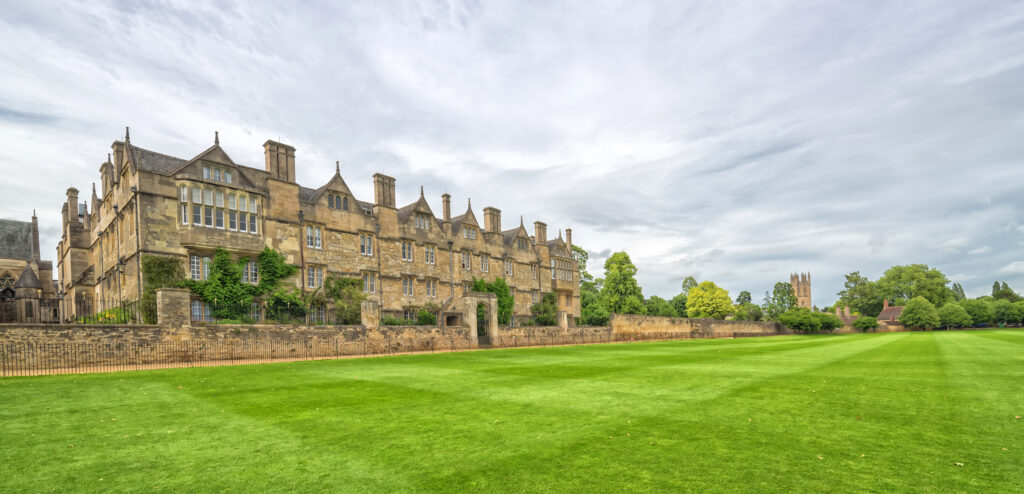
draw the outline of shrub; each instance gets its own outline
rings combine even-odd
[[[409,326],[416,324],[412,321],[407,319],[397,318],[389,315],[382,317],[381,324],[387,326]]]
[[[266,302],[266,310],[268,319],[283,323],[290,323],[301,322],[306,314],[307,308],[304,303],[301,295],[294,287],[290,290],[282,288],[271,293]]]
[[[876,328],[880,325],[875,317],[863,316],[865,317],[860,317],[853,322],[853,327],[861,330],[866,332],[867,330]]]
[[[557,299],[554,293],[545,293],[542,297],[541,301],[535,304],[530,308],[532,316],[532,325],[541,326],[553,326],[557,324]]]
[[[919,296],[912,299],[907,302],[899,319],[902,325],[912,328],[919,328],[930,329],[940,326],[940,321],[938,312],[933,304],[923,297]]]
[[[779,316],[779,322],[783,324],[792,330],[807,333],[815,333],[821,330],[821,320],[816,317],[806,308],[791,308]]]
[[[437,324],[437,318],[435,314],[431,312],[426,309],[420,309],[417,314],[417,319],[416,324],[418,325],[433,326]]]
[[[812,313],[812,316],[818,320],[819,324],[819,330],[825,332],[830,332],[842,327],[843,323],[839,318],[832,314],[828,313]]]
[[[144,255],[141,260],[142,276],[144,289],[139,302],[139,306],[143,321],[147,324],[155,324],[157,321],[156,290],[160,288],[180,287],[184,280],[184,271],[181,261],[175,258],[149,255]]]
[[[966,310],[971,319],[974,324],[986,324],[990,322],[992,317],[992,308],[990,303],[986,300],[974,299],[966,299],[957,303]]]

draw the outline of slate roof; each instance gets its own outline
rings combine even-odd
[[[884,308],[878,316],[877,319],[880,322],[889,321],[893,321],[898,320],[902,313],[905,306],[889,306],[891,307]]]
[[[307,203],[312,202],[313,197],[317,190],[306,187],[300,186],[298,196],[300,200]]]
[[[30,288],[41,289],[42,286],[38,278],[30,265],[26,265],[14,287],[15,288]]]
[[[137,147],[132,145],[131,149],[136,162],[141,170],[166,175],[170,175],[186,163],[186,160],[174,157]]]
[[[0,258],[9,259],[30,260],[32,257],[32,224],[29,222],[25,222],[13,220],[0,219]]]

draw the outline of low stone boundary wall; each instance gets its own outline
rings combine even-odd
[[[628,314],[612,314],[610,320],[611,328],[614,334],[675,333],[686,333],[691,334],[692,338],[723,337],[765,335],[792,334],[791,330],[778,322],[755,321],[739,321],[692,318],[678,318]]]

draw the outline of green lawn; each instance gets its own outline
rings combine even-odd
[[[621,492],[734,491],[821,492],[1024,492],[1024,418],[1024,372],[1024,330],[783,337],[558,347],[70,376],[0,379],[0,492],[89,491],[286,491]]]

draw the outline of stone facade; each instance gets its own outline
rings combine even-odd
[[[268,246],[282,253],[289,263],[301,267],[300,274],[290,281],[304,291],[315,290],[329,274],[363,279],[369,298],[379,304],[381,315],[404,316],[432,303],[448,310],[467,292],[474,277],[491,281],[502,276],[515,293],[514,315],[528,318],[530,306],[548,291],[557,294],[559,309],[576,318],[580,315],[578,266],[571,254],[571,229],[550,240],[544,222],[535,222],[532,236],[520,218],[518,227],[502,230],[500,209],[484,207],[482,225],[468,200],[464,214],[451,216],[451,196],[442,195],[443,214],[438,218],[427,204],[422,187],[418,199],[398,207],[394,177],[374,174],[374,202],[357,200],[342,177],[337,162],[333,176],[315,190],[295,183],[296,149],[271,140],[264,143],[264,170],[234,163],[216,138],[213,145],[187,161],[134,146],[127,131],[124,140],[112,143],[112,152],[100,166],[101,187],[94,184],[90,201],[81,202],[76,188],[69,188],[63,210],[63,232],[58,247],[59,285],[70,308],[86,301],[100,309],[140,295],[142,255],[170,256],[181,260],[188,276],[203,278],[215,248],[222,247],[239,257],[252,257]]]
[[[53,280],[52,262],[41,260],[39,244],[39,230],[37,217],[34,212],[31,221],[0,220],[0,323],[25,322],[57,322],[60,316],[56,290]]]
[[[797,307],[811,309],[813,308],[811,298],[811,277],[809,273],[804,273],[796,274],[792,274],[790,283],[793,289],[794,295],[797,299]]]

